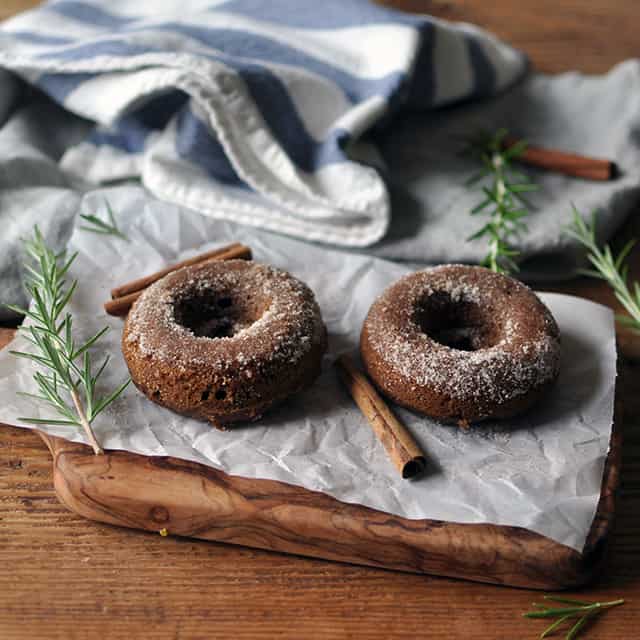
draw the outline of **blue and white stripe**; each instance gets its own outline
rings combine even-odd
[[[515,81],[527,66],[522,55],[477,28],[392,11],[365,0],[217,0],[110,0],[52,0],[38,9],[17,16],[0,27],[0,65],[23,76],[69,110],[97,123],[89,139],[68,151],[62,161],[66,168],[98,182],[137,175],[156,196],[195,208],[214,217],[231,219],[313,240],[349,246],[366,246],[382,238],[390,219],[388,192],[378,170],[355,160],[355,148],[377,155],[361,138],[365,132],[388,123],[401,109],[427,110],[461,101],[492,95]]]

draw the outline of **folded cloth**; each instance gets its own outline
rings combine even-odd
[[[60,161],[65,171],[97,183],[138,176],[153,195],[212,215],[316,241],[354,247],[368,246],[384,237],[390,221],[390,202],[385,182],[373,166],[381,161],[375,147],[362,135],[393,120],[403,109],[426,110],[493,95],[521,77],[527,65],[524,56],[477,28],[389,10],[366,0],[268,0],[174,0],[130,2],[126,0],[55,0],[5,22],[0,30],[0,65],[14,72],[69,111],[96,123],[86,140],[68,149]]]

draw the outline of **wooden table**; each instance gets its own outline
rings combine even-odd
[[[168,538],[92,523],[69,513],[58,503],[52,490],[50,456],[39,438],[28,431],[4,427],[0,431],[0,636],[1,640],[94,638],[171,639],[246,638],[452,638],[506,640],[536,638],[544,625],[519,616],[539,594],[445,579],[401,574],[299,558],[217,544]],[[640,4],[621,0],[525,0],[521,2],[472,0],[392,0],[398,6],[431,12],[445,18],[478,22],[527,51],[538,68],[554,72],[576,68],[590,72],[603,72],[617,61],[636,55]],[[625,404],[625,444],[619,517],[606,573],[598,584],[584,591],[587,599],[627,598],[629,602],[596,622],[585,638],[630,639],[640,636],[640,434],[636,417],[640,408],[639,366],[628,359],[640,352],[640,341],[621,333],[623,358],[620,383]],[[597,282],[580,280],[558,288],[612,304],[612,295]],[[31,0],[3,0],[0,18],[38,3]],[[632,256],[634,277],[640,277],[640,254]],[[633,220],[619,237],[640,232]]]

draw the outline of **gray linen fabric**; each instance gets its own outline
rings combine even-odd
[[[475,163],[457,153],[464,144],[459,139],[482,129],[492,131],[503,127],[535,144],[615,160],[621,172],[618,179],[606,183],[573,178],[523,166],[522,170],[539,184],[540,191],[526,195],[534,207],[527,221],[529,229],[515,244],[522,253],[523,277],[561,279],[573,276],[577,264],[582,262],[582,251],[562,232],[572,217],[572,202],[585,216],[598,209],[599,234],[602,239],[609,239],[640,200],[640,65],[638,61],[629,61],[617,66],[606,76],[590,76],[574,73],[551,76],[537,74],[495,99],[423,115],[410,115],[381,135],[379,141],[385,159],[394,198],[393,217],[390,233],[371,251],[381,257],[418,263],[459,261],[478,262],[485,253],[486,241],[466,242],[466,238],[482,224],[482,214],[470,218],[469,211],[484,198],[477,188],[467,188],[464,182],[479,169]]]
[[[579,249],[562,234],[570,218],[572,201],[584,214],[598,208],[600,238],[609,239],[640,199],[640,62],[627,61],[601,77],[571,73],[558,76],[533,75],[501,96],[487,101],[419,114],[407,114],[373,136],[382,151],[381,173],[386,176],[393,199],[393,219],[389,233],[381,242],[362,251],[382,257],[419,264],[460,261],[477,262],[485,254],[483,241],[467,242],[466,237],[481,224],[481,217],[471,218],[467,213],[480,197],[463,184],[475,166],[456,153],[460,146],[459,137],[475,133],[479,128],[494,129],[503,126],[535,143],[616,160],[623,174],[613,182],[598,183],[527,169],[542,189],[531,198],[535,207],[529,219],[529,232],[516,243],[522,253],[524,277],[559,279],[570,277],[582,259]],[[99,187],[62,171],[59,158],[87,135],[91,124],[59,108],[0,69],[0,303],[26,304],[21,285],[22,237],[28,236],[34,224],[39,224],[48,241],[60,249],[66,243],[73,218],[79,212],[81,199]],[[0,320],[9,320],[12,314],[2,308]],[[154,197],[146,195],[148,205],[153,207]]]

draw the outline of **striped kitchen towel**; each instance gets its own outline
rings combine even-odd
[[[427,110],[496,93],[521,77],[527,63],[521,54],[477,28],[389,10],[365,0],[110,0],[53,0],[0,26],[0,64],[40,89],[70,111],[96,123],[89,138],[68,150],[61,160],[64,169],[98,183],[137,176],[154,195],[210,215],[317,241],[355,247],[373,244],[385,234],[391,216],[381,157],[364,133],[389,123],[401,110]]]

